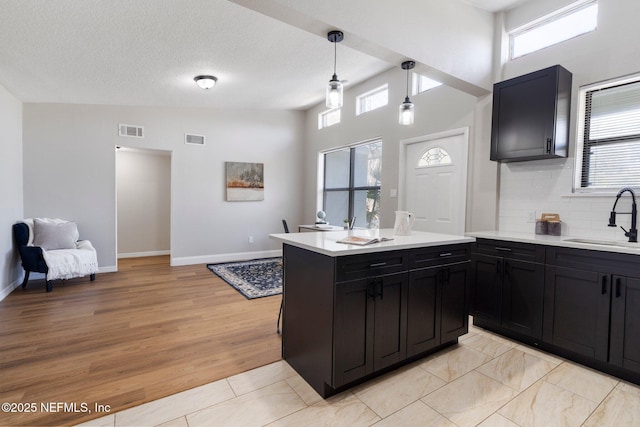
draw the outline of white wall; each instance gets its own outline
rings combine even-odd
[[[171,152],[158,150],[146,150],[128,149],[124,147],[116,151],[117,211],[117,236],[118,258],[161,255],[170,253],[170,235],[171,225],[170,221],[171,203]]]
[[[22,277],[22,271],[17,252],[14,247],[12,235],[12,225],[19,220],[24,218],[23,211],[23,179],[22,156],[22,103],[0,85],[0,145],[2,152],[0,156],[0,204],[0,300],[13,290],[19,283]]]
[[[281,218],[286,215],[294,223],[301,219],[302,170],[299,166],[302,159],[303,135],[303,113],[288,111],[252,111],[176,108],[50,104],[24,104],[24,207],[26,215],[62,217],[77,221],[82,237],[90,239],[98,251],[99,264],[103,272],[116,267],[116,218],[115,145],[172,151],[171,252],[173,265],[222,261],[263,255],[279,249],[278,245],[268,239],[268,233],[282,232]],[[265,180],[265,200],[260,202],[226,202],[224,195],[224,161],[264,162]],[[119,137],[117,131],[119,123],[145,126],[144,139]],[[184,145],[184,132],[206,135],[206,146]],[[248,244],[248,235],[254,236],[254,244]]]
[[[637,24],[637,19],[640,14],[640,3],[636,0],[599,0],[598,28],[595,32],[581,36],[506,63],[502,69],[502,78],[506,79],[558,64],[563,66],[573,73],[572,105],[570,132],[570,156],[566,159],[503,164],[500,168],[499,219],[499,229],[507,231],[534,231],[534,223],[528,221],[529,212],[534,212],[538,218],[541,212],[558,212],[563,222],[563,235],[625,239],[621,230],[607,227],[609,213],[614,201],[615,192],[602,197],[579,196],[572,194],[575,157],[577,117],[577,95],[580,86],[629,74],[640,72],[640,44],[633,42],[640,39],[640,28]],[[510,29],[567,4],[569,0],[545,0],[528,3],[509,12],[504,19],[506,30]],[[621,216],[619,223],[625,226],[627,219]],[[626,202],[620,204],[626,207]]]
[[[441,86],[411,98],[415,105],[415,124],[410,126],[398,125],[398,108],[406,94],[406,72],[398,66],[373,78],[362,84],[346,90],[341,115],[341,123],[324,129],[317,129],[317,114],[327,108],[322,104],[307,111],[306,122],[306,142],[304,162],[305,174],[304,213],[306,222],[312,222],[320,206],[316,206],[318,168],[317,163],[318,153],[323,150],[356,143],[379,137],[383,140],[381,205],[381,228],[393,227],[394,211],[398,209],[398,199],[390,197],[390,190],[399,188],[399,163],[400,141],[416,137],[468,126],[470,130],[467,217],[466,230],[473,231],[495,228],[497,165],[489,161],[490,139],[490,130],[485,123],[478,121],[476,117],[485,115],[490,106],[486,98],[480,99],[446,86]],[[389,105],[356,117],[355,112],[355,99],[357,95],[385,84],[389,83]]]

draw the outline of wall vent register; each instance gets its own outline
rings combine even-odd
[[[185,133],[185,144],[198,145],[205,145],[205,136],[203,135],[191,134]]]
[[[124,124],[119,124],[119,136],[127,137],[131,137],[144,138],[144,127],[140,126]]]

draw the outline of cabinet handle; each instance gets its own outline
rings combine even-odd
[[[377,262],[379,263],[374,263],[369,265],[369,268],[373,268],[385,266],[388,263],[384,262]]]
[[[505,273],[505,275],[508,279],[510,275],[510,265],[508,261],[505,261],[504,263],[505,265],[505,269],[504,267]]]
[[[446,253],[440,253],[439,257],[440,256],[441,257],[445,257],[450,256],[453,254],[450,252]]]
[[[499,258],[496,263],[496,271],[497,273],[501,273],[502,267],[502,262]]]
[[[448,284],[449,282],[450,271],[449,268],[446,268],[442,270],[443,276],[443,281],[442,279],[443,284]]]
[[[383,280],[378,280],[377,282],[379,287],[379,291],[378,294],[380,298],[380,300],[383,300],[383,296],[384,290]]]
[[[616,298],[619,298],[621,295],[621,283],[622,281],[620,277],[616,278]]]
[[[552,142],[552,138],[547,138],[546,143],[546,151],[548,154],[551,153]]]
[[[607,282],[608,276],[603,276],[602,279],[602,286],[601,293],[602,295],[606,294],[607,290]]]
[[[512,252],[512,249],[511,248],[503,247],[495,247],[495,250],[499,251],[508,252]]]
[[[375,301],[375,295],[376,297],[375,291],[376,293],[375,285],[376,287],[376,281],[375,281],[368,283],[367,291],[367,295]]]

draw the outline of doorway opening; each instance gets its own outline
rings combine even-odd
[[[164,150],[141,149],[118,146],[116,150],[116,237],[117,259],[157,256],[162,256],[168,260],[171,252],[171,166],[172,152]]]

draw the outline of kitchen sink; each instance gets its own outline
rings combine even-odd
[[[601,240],[597,239],[579,238],[568,238],[563,241],[588,244],[608,246],[627,247],[636,248],[640,249],[640,245],[638,243],[634,243],[621,241]]]

